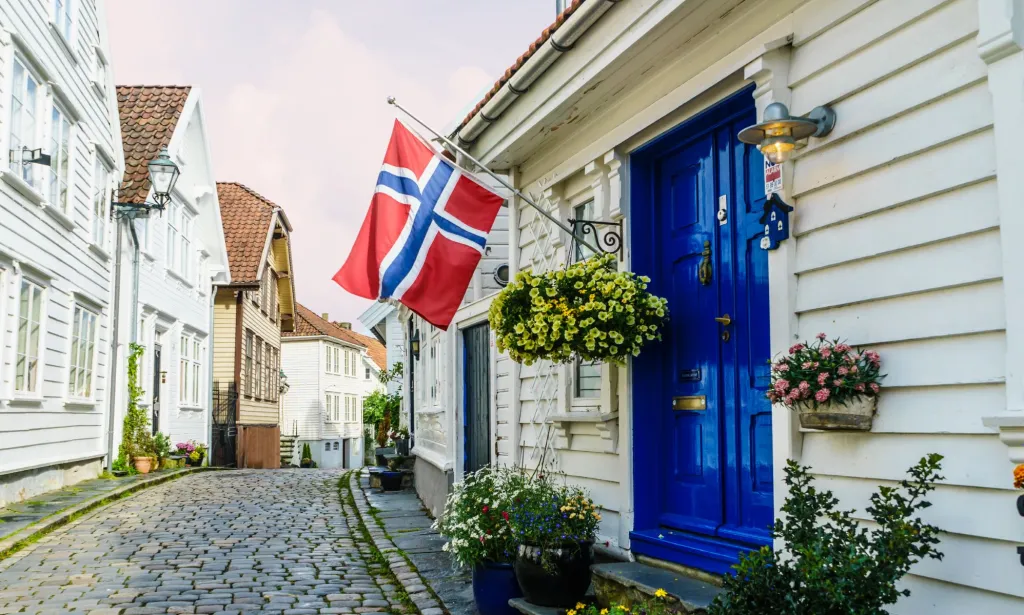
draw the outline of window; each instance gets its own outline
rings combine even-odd
[[[351,367],[351,353],[347,348],[344,352],[344,372],[346,376],[350,375]]]
[[[199,340],[189,335],[181,335],[179,351],[179,404],[184,406],[197,408],[202,407],[201,400],[201,352],[202,346]]]
[[[262,339],[257,336],[255,343],[255,373],[254,394],[257,399],[263,399],[264,391],[263,384],[264,386],[263,375],[264,370],[263,365],[263,350],[264,344]]]
[[[367,380],[371,379],[371,369],[368,367],[365,368],[365,373],[364,378]]]
[[[264,378],[264,400],[271,401],[275,400],[272,374],[273,362],[273,350],[269,342],[265,342],[264,351],[264,367],[265,371]]]
[[[102,247],[106,246],[109,222],[110,182],[110,172],[100,155],[96,152],[94,164],[92,214],[93,212],[93,244]]]
[[[253,375],[254,347],[254,333],[247,329],[245,343],[245,385],[244,389],[246,398],[252,398],[254,393],[253,383],[254,383]]]
[[[180,247],[176,269],[181,276],[187,280],[191,279],[191,274],[193,254],[191,236],[192,238],[193,217],[190,213],[182,211],[180,219]]]
[[[72,33],[73,17],[72,4],[73,0],[53,0],[54,4],[54,24],[59,33],[64,36],[67,41],[71,42]]]
[[[582,399],[590,399],[599,398],[602,373],[601,362],[586,362],[577,357],[573,365],[574,373],[574,397]],[[595,217],[593,200],[574,207],[574,215],[576,220],[591,220]],[[575,242],[575,249],[574,260],[578,262],[594,255],[591,250]],[[585,231],[578,221],[573,230],[579,235],[583,235]]]
[[[91,399],[93,394],[94,363],[96,346],[97,322],[97,314],[79,305],[75,305],[73,314],[71,347],[69,363],[68,390],[68,398],[85,399]]]
[[[337,393],[326,393],[326,410],[325,421],[335,423],[341,421],[341,394]]]
[[[331,449],[331,443],[329,442],[325,442],[325,451],[330,451]]]
[[[39,139],[37,121],[39,93],[39,82],[29,71],[17,55],[14,59],[13,74],[13,84],[11,108],[10,157],[12,168],[18,173],[17,165],[21,164],[20,175],[21,179],[34,188],[39,188],[35,179],[35,171],[36,165],[27,163],[27,152],[38,147]]]
[[[135,221],[136,233],[138,238],[140,249],[148,252],[149,248],[149,222],[148,218],[136,218]]]
[[[101,91],[105,92],[107,88],[108,72],[108,66],[106,61],[103,57],[98,49],[94,49],[94,58],[92,79],[94,83]]]
[[[192,240],[193,217],[189,212],[185,211],[182,205],[172,202],[167,207],[167,226],[166,249],[167,267],[177,273],[186,280],[190,280],[191,262],[193,257]]]
[[[71,125],[65,112],[55,105],[53,105],[51,115],[49,152],[51,156],[49,171],[50,177],[46,196],[50,203],[57,206],[61,212],[67,214],[69,210],[69,175],[70,139]]]
[[[179,249],[179,224],[180,208],[177,203],[172,202],[167,205],[166,216],[166,266],[170,269],[176,269],[177,259],[177,252]]]
[[[23,278],[20,285],[19,298],[17,340],[17,350],[15,368],[15,391],[21,393],[39,393],[39,371],[42,363],[43,345],[43,336],[42,323],[45,315],[44,294],[43,288],[29,280]]]
[[[333,443],[333,450],[335,451],[339,450],[339,443],[340,442],[336,441],[334,442]]]
[[[345,397],[345,422],[352,423],[356,421],[358,408],[357,409],[358,399],[357,395],[351,395],[347,394]]]
[[[327,358],[326,363],[327,368],[326,371],[329,374],[340,374],[340,357],[342,350],[340,347],[328,344],[326,347]]]
[[[594,201],[590,200],[573,208],[574,214],[574,219],[577,221],[573,229],[576,235],[583,236],[586,231],[578,220],[593,220],[595,216],[594,207]],[[575,261],[583,260],[593,255],[593,252],[588,248],[579,244],[578,242],[573,242],[576,248],[574,258]]]

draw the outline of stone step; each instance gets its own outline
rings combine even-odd
[[[592,566],[594,587],[596,591],[598,603],[603,605],[616,604],[637,604],[653,597],[658,589],[663,589],[668,595],[667,601],[676,603],[682,613],[691,614],[703,614],[714,599],[722,590],[714,584],[689,576],[683,572],[636,562],[618,562]]]

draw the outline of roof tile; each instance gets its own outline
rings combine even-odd
[[[324,319],[305,306],[297,304],[295,331],[283,333],[284,337],[310,337],[327,336],[346,343],[366,348],[368,355],[381,370],[386,369],[386,348],[375,338],[363,335],[337,325]]]
[[[192,86],[117,86],[117,96],[125,161],[125,170],[119,200],[126,203],[144,203],[151,188],[147,166],[159,153],[162,148],[168,146]]]
[[[233,284],[259,283],[258,271],[275,209],[279,209],[276,205],[249,188],[239,183],[218,182],[217,186],[222,222]]]

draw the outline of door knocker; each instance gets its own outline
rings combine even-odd
[[[707,286],[711,284],[712,278],[711,249],[710,241],[705,241],[702,253],[702,259],[698,268],[698,279],[701,285]]]

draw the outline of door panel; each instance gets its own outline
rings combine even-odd
[[[162,377],[161,356],[162,350],[160,345],[154,345],[153,377],[151,403],[151,430],[153,434],[157,433],[160,429],[161,395],[161,381]]]
[[[464,471],[469,474],[490,464],[490,366],[489,327],[484,323],[467,329],[463,333],[464,341]]]

